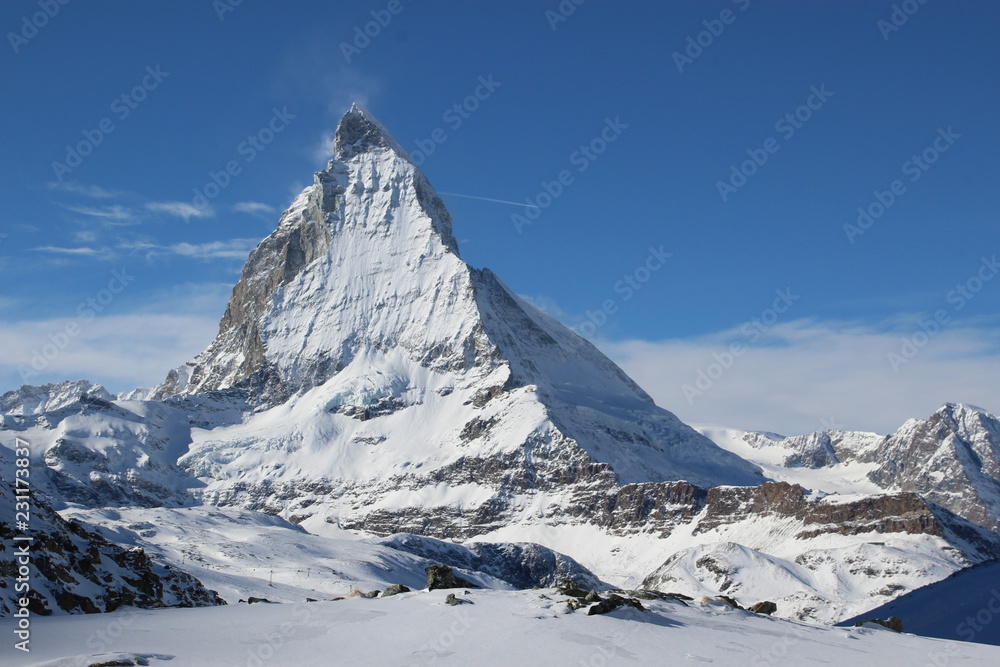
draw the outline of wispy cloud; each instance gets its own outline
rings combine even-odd
[[[98,239],[99,235],[95,230],[84,229],[86,230],[78,230],[72,233],[74,240],[79,243],[93,243]]]
[[[331,159],[334,155],[335,143],[335,132],[332,130],[326,130],[321,136],[318,144],[314,152],[314,159],[325,162]]]
[[[259,239],[234,239],[230,240],[195,244],[183,243],[171,245],[166,248],[174,254],[199,259],[213,259],[217,258],[238,259],[245,259],[249,252],[259,243]]]
[[[94,185],[87,185],[76,182],[68,181],[63,182],[50,182],[46,184],[49,190],[79,195],[94,199],[112,199],[121,196],[121,192],[110,190]]]
[[[233,205],[232,210],[253,215],[271,215],[275,213],[275,208],[265,203],[249,201],[250,202],[238,202]]]
[[[215,213],[211,207],[201,208],[196,207],[190,203],[178,201],[167,201],[163,202],[151,202],[146,204],[147,209],[154,212],[165,213],[173,216],[183,218],[186,222],[191,218],[202,218],[213,217]]]
[[[161,245],[147,241],[130,241],[120,243],[118,247],[124,250],[144,252],[149,256],[166,255],[172,255],[202,260],[219,259],[235,259],[244,260],[250,251],[259,243],[259,239],[248,238],[244,239],[234,239],[201,243],[181,243],[166,245]]]
[[[133,210],[121,205],[116,205],[97,207],[64,205],[60,205],[71,212],[98,219],[106,224],[115,225],[127,225],[138,224],[140,219]]]
[[[31,250],[42,252],[63,255],[86,257],[99,257],[106,258],[113,255],[112,251],[107,248],[101,248],[99,249],[86,246],[74,247],[63,247],[47,245],[33,248]]]

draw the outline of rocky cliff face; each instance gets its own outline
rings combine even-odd
[[[748,604],[765,598],[777,602],[779,616],[830,623],[882,603],[964,567],[1000,558],[1000,536],[912,493],[846,498],[809,496],[801,486],[784,483],[769,483],[749,488],[722,487],[708,490],[703,509],[691,522],[665,537],[664,545],[673,554],[645,578],[643,586],[693,595],[728,594]]]
[[[1000,419],[984,410],[966,405],[948,403],[926,419],[911,419],[890,436],[844,431],[825,431],[787,438],[761,433],[748,433],[743,438],[754,448],[777,447],[788,451],[783,463],[788,467],[835,468],[850,464],[869,464],[870,469],[865,476],[879,488],[891,492],[911,492],[991,530],[1000,529]]]
[[[151,559],[139,548],[126,549],[113,544],[80,523],[64,521],[38,494],[31,497],[30,528],[28,532],[16,531],[13,523],[15,498],[11,487],[5,482],[0,485],[0,616],[13,614],[23,596],[29,601],[29,609],[33,614],[46,615],[59,612],[92,613],[111,611],[123,606],[146,607],[173,606],[207,606],[225,604],[213,591],[208,590],[194,577]],[[26,581],[30,587],[28,591],[16,589],[20,564],[14,551],[23,544],[12,539],[25,533],[34,539],[29,543],[31,563]]]
[[[1000,419],[980,409],[958,404],[947,404],[925,420],[910,420],[886,440],[876,453],[870,454],[879,466],[869,474],[869,478],[883,488],[918,493],[929,500],[992,530],[1000,530]]]

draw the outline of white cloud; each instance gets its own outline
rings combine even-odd
[[[51,182],[47,183],[48,190],[75,194],[94,199],[112,199],[121,196],[120,192],[105,189],[95,185],[86,185],[76,182],[66,181],[64,182]]]
[[[168,370],[186,361],[202,350],[213,339],[218,327],[218,317],[174,314],[139,314],[133,315],[102,315],[88,322],[72,318],[17,322],[0,322],[0,337],[5,343],[0,349],[0,392],[25,384],[37,384],[68,379],[87,379],[105,384],[111,391],[123,391],[139,386],[156,385],[164,379]],[[24,379],[18,369],[32,370],[33,358],[41,371]],[[73,336],[66,336],[66,326],[76,324],[79,331]],[[62,349],[56,352],[51,336],[64,343]],[[40,356],[50,352],[50,358]]]
[[[44,366],[38,375],[26,379],[31,384],[82,378],[105,384],[112,392],[159,384],[169,370],[192,358],[209,344],[218,331],[218,323],[229,297],[232,284],[210,282],[182,284],[149,294],[133,312],[110,314],[119,304],[112,303],[105,312],[90,320],[77,316],[75,309],[70,309],[65,317],[34,321],[13,321],[10,311],[0,325],[0,393],[25,383],[17,368],[31,369],[32,360],[36,353],[49,354],[51,358],[41,358]],[[71,323],[79,328],[73,336],[60,337]],[[53,355],[53,347],[43,351],[44,346],[55,342],[60,342],[62,349]],[[0,297],[0,309],[13,305]]]
[[[42,252],[63,255],[86,257],[93,257],[108,258],[114,255],[108,248],[102,248],[98,249],[86,246],[74,247],[62,247],[46,245],[33,248],[32,250]]]
[[[260,241],[256,238],[243,238],[192,244],[185,242],[168,245],[161,245],[145,240],[135,240],[120,243],[118,247],[124,250],[145,252],[147,256],[168,255],[173,255],[198,259],[237,259],[244,260],[248,254]]]
[[[909,418],[924,418],[946,402],[968,402],[1000,413],[1000,329],[984,322],[951,322],[895,373],[886,357],[891,352],[899,353],[903,338],[920,331],[911,320],[901,318],[890,325],[872,326],[849,323],[800,320],[776,325],[720,373],[730,342],[749,342],[736,330],[689,340],[602,342],[598,345],[663,406],[687,422],[720,424],[741,428],[793,434],[824,429],[823,419],[850,430],[893,431]],[[696,388],[700,370],[707,373],[711,364],[718,364],[711,372],[719,377],[700,395],[685,396],[684,384]]]
[[[205,218],[214,216],[214,211],[211,207],[199,208],[188,202],[172,201],[164,202],[151,202],[146,204],[146,208],[150,211],[164,213],[177,217],[183,218],[186,222],[191,218]]]
[[[249,252],[259,243],[259,239],[234,239],[230,240],[211,242],[197,244],[183,243],[163,247],[168,252],[182,256],[200,259],[213,259],[217,258],[238,259],[245,259]]]
[[[328,162],[333,156],[335,149],[335,132],[332,130],[328,130],[323,133],[317,146],[314,152],[314,158],[318,161]]]
[[[128,225],[137,224],[140,220],[133,210],[120,205],[116,205],[99,207],[79,206],[61,205],[65,209],[78,214],[100,219],[103,223],[111,225]]]
[[[235,211],[255,215],[271,215],[275,213],[275,208],[265,203],[249,201],[251,202],[239,202],[234,204],[232,208]]]
[[[78,230],[73,233],[74,241],[81,243],[91,243],[97,240],[99,236],[95,230]]]

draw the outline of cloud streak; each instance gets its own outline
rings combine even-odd
[[[705,371],[739,334],[735,330],[687,340],[600,342],[599,346],[662,405],[687,422],[721,424],[751,430],[769,430],[790,435],[821,430],[825,419],[850,430],[868,430],[888,434],[909,418],[926,417],[946,402],[969,402],[995,412],[1000,411],[1000,386],[995,379],[1000,375],[1000,327],[988,322],[955,322],[940,333],[907,364],[894,373],[887,360],[888,353],[899,349],[901,339],[913,332],[912,320],[903,319],[888,325],[798,320],[774,326],[755,346],[749,346],[705,392],[689,401],[682,387],[695,385],[699,371]]]
[[[196,207],[190,203],[178,201],[166,201],[162,202],[151,202],[146,204],[146,208],[152,212],[163,213],[176,217],[182,218],[186,222],[193,218],[206,218],[214,216],[214,210],[210,207],[200,208]]]
[[[247,202],[241,202],[235,203],[232,207],[232,211],[245,213],[253,215],[273,215],[276,211],[274,207],[264,203],[258,202],[251,201]]]
[[[77,182],[69,181],[63,182],[50,182],[46,184],[50,191],[55,191],[79,195],[93,199],[112,199],[122,196],[121,192],[106,189],[95,185],[85,185]]]
[[[34,251],[67,256],[88,257],[109,258],[113,256],[113,252],[107,248],[102,248],[98,249],[86,246],[74,247],[63,247],[47,245],[32,248]]]
[[[232,259],[245,260],[249,252],[259,243],[259,239],[253,238],[240,238],[235,239],[197,243],[189,243],[185,242],[167,245],[161,245],[144,241],[121,243],[118,247],[124,250],[146,252],[147,256],[172,255],[202,260],[219,259]]]
[[[77,214],[100,219],[104,224],[117,225],[129,225],[138,224],[139,220],[134,211],[121,205],[115,205],[99,207],[63,205],[61,204],[63,208]]]

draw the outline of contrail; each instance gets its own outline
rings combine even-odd
[[[454,196],[485,201],[508,204],[522,207],[533,208],[537,208],[537,206],[519,202],[515,202],[477,196],[466,195],[441,191],[439,194]]]

